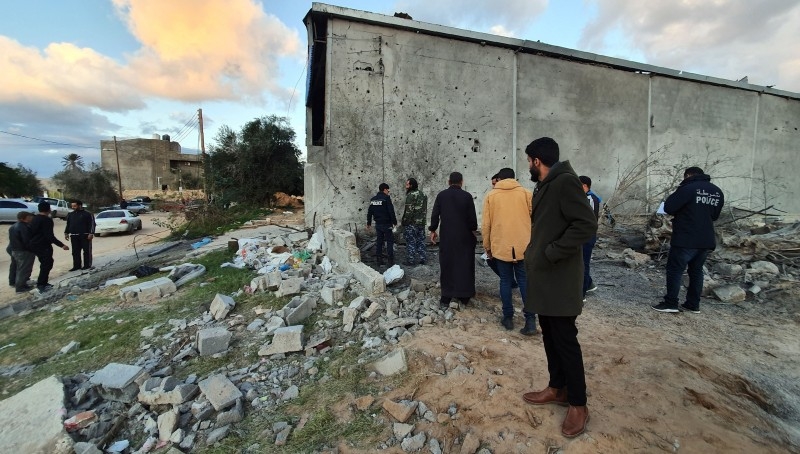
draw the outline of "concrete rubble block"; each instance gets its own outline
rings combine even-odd
[[[255,318],[252,322],[248,324],[246,329],[251,332],[260,330],[262,326],[266,323],[264,319],[259,318]]]
[[[363,296],[359,296],[352,300],[348,307],[356,310],[359,311],[363,310],[370,301]]]
[[[265,326],[266,331],[267,335],[272,334],[278,329],[286,326],[284,319],[276,315],[269,318]]]
[[[771,262],[767,261],[755,261],[750,264],[749,272],[757,274],[777,275],[781,272],[778,266]]]
[[[305,241],[309,239],[309,236],[307,232],[303,231],[304,232],[298,232],[287,235],[286,238],[288,241],[293,243]]]
[[[402,440],[412,432],[415,426],[411,424],[401,423],[394,423],[392,427],[394,436],[398,440]]]
[[[361,314],[362,319],[367,320],[373,320],[379,317],[382,313],[384,309],[383,305],[377,301],[372,303],[371,303],[369,307]]]
[[[316,308],[317,302],[316,298],[311,295],[307,295],[302,298],[297,298],[296,303],[291,307],[284,307],[286,315],[285,319],[287,325],[297,325],[313,314],[314,309]],[[289,304],[292,305],[295,301],[295,300]]]
[[[215,296],[210,306],[209,310],[211,314],[215,320],[221,320],[225,318],[228,314],[235,306],[235,302],[232,297],[218,293]]]
[[[405,317],[403,318],[397,318],[390,320],[384,321],[378,324],[382,330],[387,331],[393,328],[400,327],[416,326],[420,321],[414,317]]]
[[[219,427],[231,424],[237,423],[243,420],[244,416],[244,408],[241,399],[238,399],[235,406],[227,411],[218,413],[216,420],[216,425]]]
[[[712,269],[713,272],[723,276],[730,277],[736,276],[741,274],[744,268],[740,265],[723,262],[719,262],[714,265]]]
[[[425,282],[423,281],[412,278],[410,288],[416,292],[417,293],[421,293],[426,291],[427,286]]]
[[[208,433],[206,440],[206,445],[212,445],[216,443],[225,438],[228,434],[231,426],[227,425],[222,427],[217,428]]]
[[[295,295],[301,293],[301,287],[304,281],[304,279],[300,277],[292,278],[282,280],[276,294],[278,297]]]
[[[402,402],[396,402],[389,399],[383,400],[383,409],[399,422],[406,422],[414,413],[417,408],[417,403],[415,402],[406,403]]]
[[[276,329],[271,344],[260,349],[258,353],[261,356],[267,356],[280,353],[287,353],[301,351],[303,350],[303,344],[302,340],[303,334],[303,325],[295,325]]]
[[[407,371],[408,367],[405,351],[403,348],[398,348],[393,351],[385,355],[373,363],[372,364],[372,368],[381,375],[388,376]]]
[[[159,438],[160,441],[168,441],[170,438],[173,432],[177,427],[178,421],[178,411],[174,407],[173,409],[159,415],[157,419]]]
[[[197,395],[199,389],[197,385],[191,384],[180,384],[169,390],[165,390],[160,387],[153,390],[141,391],[141,387],[137,398],[139,402],[148,405],[178,405],[188,401]]]
[[[381,293],[386,290],[386,285],[382,274],[376,271],[364,263],[358,262],[356,263],[351,263],[349,267],[355,279],[365,288],[367,295],[372,295]]]
[[[633,249],[628,248],[623,251],[623,261],[631,268],[635,268],[639,266],[643,265],[651,261],[650,255],[640,253],[633,250]]]
[[[419,452],[425,445],[427,438],[425,432],[419,432],[418,434],[412,437],[408,437],[401,442],[401,448],[406,452]]]
[[[161,277],[153,280],[139,283],[122,288],[119,294],[122,299],[128,301],[132,301],[136,300],[144,302],[154,301],[160,298],[176,292],[177,290],[175,283],[166,277]]]
[[[136,383],[138,388],[138,383],[144,383],[149,377],[145,370],[139,366],[128,365],[116,363],[109,363],[104,368],[99,370],[91,377],[90,382],[101,386],[108,389],[122,389],[126,388],[130,385]]]
[[[52,453],[65,454],[72,453],[74,442],[64,429],[63,422],[63,414],[65,403],[65,393],[63,384],[57,377],[51,376],[0,402],[0,445],[2,452],[13,453]]]
[[[211,404],[217,411],[223,410],[234,404],[236,400],[243,397],[242,392],[225,376],[221,374],[215,374],[204,380],[200,381],[199,386],[201,391]]]
[[[713,291],[714,295],[721,301],[727,303],[738,303],[744,301],[746,298],[746,292],[742,288],[737,285],[727,285],[715,288]]]
[[[197,346],[200,356],[208,356],[226,351],[228,348],[232,335],[225,327],[214,327],[198,331],[197,340]]]
[[[267,279],[266,288],[268,290],[277,290],[281,283],[282,278],[281,273],[278,269],[276,269],[264,275]]]
[[[461,445],[460,454],[475,454],[480,447],[480,439],[471,433],[467,433],[463,440]]]
[[[343,309],[343,331],[348,332],[352,332],[356,319],[358,316],[358,312],[356,309],[348,307]]]
[[[324,229],[326,248],[326,255],[333,261],[340,265],[345,267],[349,264],[360,262],[360,251],[357,245],[355,235],[351,232],[342,229],[334,228],[328,228]]]
[[[345,288],[339,285],[332,286],[334,287],[327,286],[322,288],[320,292],[322,300],[329,304],[334,304],[340,301],[344,298]]]
[[[254,291],[263,291],[267,289],[269,281],[268,277],[265,275],[259,275],[251,280],[250,284],[250,288]]]

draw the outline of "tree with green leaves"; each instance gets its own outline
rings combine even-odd
[[[224,204],[234,202],[255,205],[271,204],[273,195],[278,191],[296,195],[303,194],[303,164],[299,159],[300,151],[294,143],[295,133],[289,125],[288,118],[272,116],[254,119],[243,126],[238,133],[223,124],[209,148],[209,153],[205,161],[205,176],[208,190],[218,201]]]
[[[43,188],[41,183],[33,171],[19,164],[14,168],[9,167],[6,163],[0,162],[0,195],[10,197],[30,197],[43,194]]]
[[[62,164],[65,170],[76,170],[84,168],[84,163],[83,159],[80,155],[73,153],[67,155],[62,158]]]
[[[60,171],[53,176],[53,180],[63,188],[63,192],[68,199],[78,199],[92,207],[96,207],[112,204],[118,202],[118,196],[115,184],[116,178],[115,174],[104,169],[97,164],[93,163],[88,171],[81,168],[67,169]]]

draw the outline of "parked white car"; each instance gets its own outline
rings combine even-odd
[[[0,199],[0,222],[17,222],[17,214],[21,211],[27,211],[35,214],[39,211],[36,203],[27,202],[22,199],[4,199]]]
[[[65,220],[68,214],[73,211],[70,206],[70,205],[66,200],[44,197],[34,197],[32,201],[38,203],[44,201],[49,203],[51,207],[51,218],[60,218]],[[83,208],[86,208],[85,204]]]
[[[133,231],[142,229],[142,220],[135,214],[127,210],[106,210],[96,215],[95,220],[96,224],[95,235],[99,237],[107,233],[116,233],[121,232],[132,233]]]

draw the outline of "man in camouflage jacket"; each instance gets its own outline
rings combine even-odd
[[[427,196],[418,189],[418,183],[413,177],[407,180],[405,185],[407,193],[405,203],[404,211],[401,222],[404,227],[403,233],[407,246],[407,256],[406,265],[425,264],[427,256],[426,252],[425,235],[425,231],[427,208]]]

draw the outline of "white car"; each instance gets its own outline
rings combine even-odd
[[[133,231],[142,229],[142,220],[135,214],[127,210],[108,210],[98,213],[95,217],[96,228],[95,229],[95,235],[99,237],[107,233],[123,232],[132,233]]]
[[[0,199],[0,222],[9,222],[13,223],[17,222],[17,213],[21,211],[27,211],[34,214],[38,213],[38,208],[36,203],[27,202],[23,199]]]

